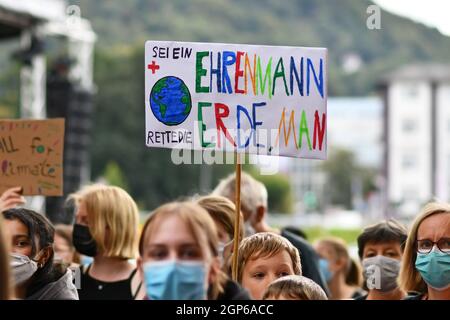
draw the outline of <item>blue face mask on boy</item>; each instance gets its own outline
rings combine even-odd
[[[444,253],[435,248],[434,250],[427,254],[418,253],[415,264],[416,269],[419,271],[422,277],[427,284],[433,288],[439,290],[443,290],[447,288],[450,284],[450,253]]]
[[[148,262],[143,265],[144,278],[147,297],[152,300],[199,300],[206,299],[206,283],[205,285],[206,269],[204,261],[180,261],[166,260],[168,261]]]

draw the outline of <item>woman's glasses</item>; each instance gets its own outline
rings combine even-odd
[[[417,252],[423,254],[427,254],[431,252],[435,244],[439,250],[444,253],[449,254],[450,254],[450,238],[442,238],[435,242],[434,242],[428,239],[417,240]]]

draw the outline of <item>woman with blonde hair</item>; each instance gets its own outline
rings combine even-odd
[[[361,288],[362,281],[361,270],[357,262],[350,257],[346,243],[342,239],[333,237],[320,239],[315,245],[315,248],[320,257],[319,262],[320,269],[328,285],[331,294],[330,299],[336,300],[345,299],[354,299],[365,294],[365,292]]]
[[[218,254],[218,233],[213,220],[205,209],[193,202],[173,202],[161,206],[152,213],[144,225],[139,243],[139,253],[138,266],[144,280],[146,289],[146,298],[153,300],[225,300],[248,299],[248,295],[238,286],[238,291],[226,292],[227,284],[230,280],[221,270]]]
[[[450,205],[443,203],[429,203],[422,210],[413,223],[406,242],[399,278],[399,285],[405,291],[415,291],[417,294],[406,297],[407,300],[450,300]]]
[[[84,188],[69,197],[76,201],[76,221],[73,231],[73,243],[78,252],[84,255],[93,257],[93,262],[87,266],[80,267],[81,275],[81,287],[78,291],[80,300],[109,300],[113,299],[120,300],[131,300],[139,297],[142,282],[135,266],[128,261],[131,259],[135,259],[137,255],[137,247],[139,214],[137,205],[128,193],[119,187],[100,185],[92,185]]]

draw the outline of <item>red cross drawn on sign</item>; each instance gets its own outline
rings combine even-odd
[[[153,74],[157,71],[156,70],[160,69],[160,66],[158,64],[157,65],[155,61],[151,61],[153,62],[150,64],[148,64],[147,68],[152,71],[152,75]]]

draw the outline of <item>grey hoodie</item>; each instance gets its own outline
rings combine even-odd
[[[32,295],[26,298],[28,300],[79,300],[77,290],[73,282],[73,276],[72,272],[69,267],[66,272],[62,277],[55,281],[48,284],[44,287]]]

